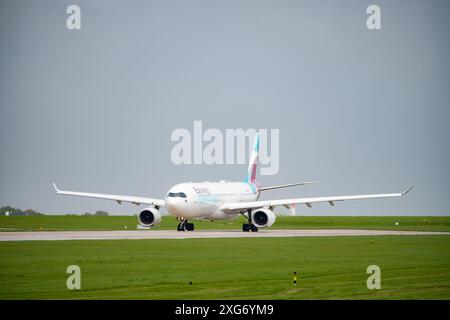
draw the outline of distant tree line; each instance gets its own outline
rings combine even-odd
[[[0,216],[5,216],[8,212],[10,216],[28,216],[43,215],[43,214],[32,209],[23,210],[18,208],[16,208],[9,206],[4,206],[0,208]]]
[[[87,212],[83,214],[86,216],[107,216],[110,214],[107,211],[100,210],[96,211],[94,214]]]
[[[6,216],[7,212],[10,216],[29,216],[44,215],[43,213],[35,211],[36,210],[30,209],[24,210],[17,208],[16,208],[9,206],[4,206],[0,208],[0,216]],[[99,210],[94,213],[91,213],[87,212],[83,214],[86,216],[108,216],[109,214],[107,211]],[[66,214],[69,215],[77,215],[75,214]]]

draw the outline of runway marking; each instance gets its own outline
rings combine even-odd
[[[346,229],[318,229],[310,230],[286,229],[284,230],[270,229],[268,230],[261,230],[258,232],[244,232],[236,230],[211,230],[187,232],[180,232],[172,230],[152,230],[130,231],[41,231],[19,232],[0,232],[0,241],[25,241],[48,240],[99,240],[154,239],[187,239],[210,238],[254,238],[277,237],[319,237],[342,236],[372,236],[395,235],[450,235],[450,232],[403,231],[387,230],[368,230]]]

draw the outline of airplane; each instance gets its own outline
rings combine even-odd
[[[276,216],[273,210],[277,206],[283,206],[289,208],[298,204],[304,204],[310,208],[313,203],[326,202],[333,206],[339,201],[396,197],[405,196],[414,186],[410,187],[403,192],[397,193],[358,195],[315,197],[271,200],[258,200],[261,193],[270,190],[310,184],[315,182],[301,182],[264,187],[256,181],[259,147],[259,136],[257,132],[251,152],[247,174],[243,182],[229,182],[222,180],[218,182],[183,183],[173,186],[167,193],[164,199],[158,199],[134,196],[103,194],[59,190],[55,183],[52,183],[57,194],[113,200],[120,204],[124,202],[140,205],[148,205],[138,215],[138,221],[141,226],[150,227],[160,224],[161,218],[160,208],[165,207],[170,215],[175,216],[178,222],[177,231],[194,231],[194,224],[187,219],[206,220],[218,220],[233,219],[243,214],[247,221],[242,227],[243,232],[257,232],[259,228],[271,227],[276,222]]]

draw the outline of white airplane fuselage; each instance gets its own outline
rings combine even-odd
[[[235,217],[237,213],[225,212],[219,209],[222,204],[229,202],[245,202],[256,201],[259,196],[259,187],[256,183],[244,182],[228,182],[223,181],[219,182],[183,183],[173,186],[165,196],[165,206],[169,214],[181,218],[207,219],[214,220],[229,219]]]

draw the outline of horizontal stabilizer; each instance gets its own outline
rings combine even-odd
[[[316,183],[317,182],[311,181],[309,182],[301,182],[289,184],[280,185],[265,187],[260,188],[259,191],[263,191],[277,189],[290,187],[304,185]]]

